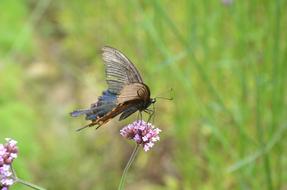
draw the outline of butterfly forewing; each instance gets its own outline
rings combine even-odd
[[[116,49],[111,47],[106,46],[102,48],[102,54],[106,67],[106,74],[107,80],[106,78],[109,88],[109,89],[112,93],[119,94],[120,91],[125,85],[135,83],[141,83],[143,82],[141,77],[139,73],[131,61],[122,53]]]

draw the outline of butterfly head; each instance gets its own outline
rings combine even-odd
[[[151,98],[150,101],[151,105],[152,104],[156,103],[156,98]]]
[[[144,107],[144,109],[148,108],[151,104],[155,104],[156,102],[156,98],[150,98],[149,101],[145,102]]]

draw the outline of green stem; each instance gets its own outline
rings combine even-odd
[[[16,178],[16,182],[20,183],[33,189],[40,190],[45,190],[47,189],[43,188],[31,183],[18,178]]]
[[[124,185],[128,170],[133,162],[136,156],[139,149],[139,144],[136,144],[136,145],[128,162],[124,170],[121,178],[120,183],[118,187],[118,190],[123,190]]]
[[[265,151],[266,147],[264,139],[264,133],[261,122],[262,122],[262,118],[261,111],[262,110],[261,103],[261,96],[263,89],[260,88],[260,85],[262,85],[260,80],[257,76],[256,81],[256,122],[257,134],[260,146],[263,151],[264,149]],[[262,155],[263,159],[263,165],[265,172],[266,176],[267,188],[269,190],[273,190],[272,177],[269,158],[268,152],[267,154]]]

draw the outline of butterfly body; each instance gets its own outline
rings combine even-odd
[[[102,50],[103,52],[102,54],[104,62],[106,66],[106,78],[107,76],[108,89],[103,92],[96,103],[92,104],[89,109],[81,110],[77,110],[71,113],[71,116],[76,117],[82,115],[86,115],[86,120],[91,120],[91,123],[81,128],[81,129],[92,126],[97,125],[97,128],[110,120],[118,115],[120,115],[119,121],[128,117],[137,111],[144,111],[153,103],[155,103],[155,99],[150,98],[150,91],[148,86],[144,84],[141,77],[139,73],[135,67],[129,59],[122,53],[114,48],[105,46]]]

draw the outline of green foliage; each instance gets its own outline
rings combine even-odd
[[[104,45],[110,45],[123,51],[135,64],[141,72],[145,82],[150,86],[153,95],[169,96],[169,89],[174,88],[175,96],[173,102],[157,101],[155,125],[163,130],[160,142],[148,154],[141,151],[127,178],[127,189],[281,189],[287,188],[286,135],[287,124],[286,119],[287,40],[285,33],[287,26],[286,1],[234,1],[228,5],[219,0],[203,1],[180,0],[176,2],[156,0],[98,1],[63,0],[59,1],[42,0],[36,1],[0,0],[0,97],[0,139],[11,137],[19,141],[20,153],[15,164],[19,177],[51,189],[115,189],[119,182],[122,171],[134,146],[119,136],[119,129],[127,123],[134,120],[136,116],[123,122],[114,121],[97,131],[90,129],[77,134],[74,130],[87,123],[82,119],[69,118],[68,113],[76,108],[87,107],[94,102],[106,87],[104,80],[104,69],[99,50]],[[14,189],[22,189],[21,185],[16,185]]]

